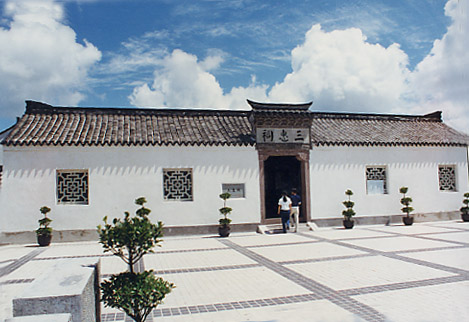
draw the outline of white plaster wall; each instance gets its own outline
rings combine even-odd
[[[41,216],[39,208],[45,204],[52,209],[50,216],[54,221],[51,226],[56,230],[75,229],[94,229],[106,215],[110,218],[121,216],[125,210],[133,213],[137,208],[133,201],[138,197],[145,196],[148,202],[146,206],[152,210],[151,216],[153,221],[160,220],[167,226],[184,226],[208,224],[218,224],[219,214],[218,209],[224,205],[219,196],[222,183],[245,183],[246,198],[229,200],[228,205],[234,209],[230,217],[234,223],[251,223],[260,222],[260,207],[258,161],[257,151],[252,147],[149,147],[5,147],[3,180],[0,192],[0,231],[8,232],[33,230],[37,228],[37,221]],[[89,169],[89,205],[58,205],[56,201],[56,169]],[[164,201],[163,196],[163,168],[193,168],[194,202]]]
[[[401,209],[399,188],[403,186],[409,186],[408,194],[413,200],[414,213],[423,213],[458,210],[462,205],[463,193],[469,190],[467,160],[467,152],[466,147],[314,147],[310,155],[312,219],[341,217],[343,208],[342,201],[346,200],[345,190],[350,189],[354,192],[352,199],[355,203],[354,208],[358,216],[367,216],[401,214]],[[387,182],[388,194],[380,195],[367,195],[365,168],[374,165],[387,166]],[[456,165],[457,192],[439,192],[438,171],[438,166],[443,164]]]

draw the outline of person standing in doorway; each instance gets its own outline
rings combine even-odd
[[[292,202],[290,198],[288,197],[286,191],[282,192],[282,196],[279,200],[278,205],[278,214],[281,216],[283,233],[286,233],[287,231],[288,226],[287,221],[289,220],[292,209]]]
[[[297,192],[296,188],[293,188],[291,194],[292,208],[291,212],[292,220],[292,228],[294,225],[294,232],[297,232],[299,223],[299,215],[301,203],[301,198],[297,193]]]

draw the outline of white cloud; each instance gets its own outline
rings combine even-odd
[[[248,87],[237,87],[224,94],[220,84],[210,72],[219,67],[223,60],[220,56],[210,56],[200,63],[195,56],[177,49],[163,60],[162,69],[155,71],[155,78],[151,87],[146,84],[135,88],[130,98],[132,104],[148,106],[167,106],[213,108],[247,108],[246,98],[276,102],[302,102],[315,100],[314,109],[369,111],[387,111],[399,104],[400,95],[404,92],[407,73],[407,56],[396,44],[386,48],[368,43],[359,29],[349,29],[327,33],[323,31],[319,25],[314,25],[306,35],[305,42],[292,51],[292,72],[286,76],[283,82],[275,84],[269,93],[266,85],[256,84],[255,77]]]
[[[468,16],[469,2],[465,1],[449,0],[445,7],[445,14],[451,18],[452,22],[446,33],[441,39],[435,40],[431,51],[417,66],[411,77],[411,92],[418,102],[412,111],[425,112],[436,110],[443,110],[443,116],[448,123],[465,132],[469,132],[469,36],[469,20]]]
[[[138,106],[159,107],[157,106],[192,108],[227,109],[239,109],[246,108],[246,98],[254,96],[265,100],[265,86],[257,86],[254,79],[251,85],[246,88],[242,87],[233,88],[230,93],[224,94],[222,89],[215,77],[208,71],[217,68],[224,58],[218,56],[208,56],[204,61],[199,62],[196,56],[187,53],[180,50],[174,50],[171,54],[162,59],[161,68],[155,71],[155,77],[151,86],[144,84],[134,88],[133,92],[129,97],[131,104]]]
[[[86,40],[81,44],[76,41],[76,35],[73,29],[63,23],[64,18],[63,7],[51,0],[25,0],[21,1],[9,1],[5,4],[4,15],[8,22],[7,28],[0,28],[0,91],[0,107],[4,116],[11,116],[20,115],[24,108],[24,101],[28,99],[41,100],[56,104],[76,105],[84,96],[83,92],[86,90],[87,76],[89,70],[101,57],[100,51]]]
[[[315,101],[312,109],[387,112],[400,104],[400,98],[406,87],[406,78],[409,72],[407,68],[408,58],[396,43],[386,48],[378,44],[369,44],[360,30],[354,28],[329,32],[323,31],[319,25],[315,25],[306,34],[304,43],[296,47],[292,52],[292,72],[286,76],[282,82],[275,84],[269,94],[270,99],[274,101]]]

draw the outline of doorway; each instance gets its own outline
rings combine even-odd
[[[264,162],[264,167],[265,211],[265,220],[274,220],[281,217],[277,214],[278,206],[278,202],[283,190],[290,194],[292,188],[296,188],[303,201],[304,200],[301,176],[301,162],[294,156],[271,156],[266,160]],[[300,221],[304,221],[304,207],[302,206],[300,210]]]

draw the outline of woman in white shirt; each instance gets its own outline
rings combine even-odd
[[[282,196],[279,200],[278,205],[278,213],[281,217],[282,223],[283,233],[287,233],[287,221],[289,220],[292,209],[292,202],[290,198],[288,197],[286,191],[282,192]]]

